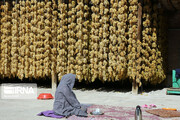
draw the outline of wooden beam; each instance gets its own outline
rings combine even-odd
[[[142,6],[143,0],[139,0],[138,3],[138,21],[137,36],[137,40],[140,40],[141,42],[142,35],[141,37],[142,33],[141,35],[142,31]],[[132,88],[132,94],[138,94],[138,91],[139,85],[136,81],[136,79],[133,79]]]
[[[132,84],[132,94],[138,94],[138,89],[139,87],[135,80],[134,80]]]
[[[137,35],[137,39],[141,41],[142,25],[142,3],[140,1],[138,4],[138,28]]]
[[[52,74],[52,84],[51,82],[52,91],[55,92],[57,87],[57,75],[54,71]]]

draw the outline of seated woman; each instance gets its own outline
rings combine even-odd
[[[87,106],[85,105],[81,105],[77,99],[73,91],[72,92],[73,85],[74,87],[76,75],[69,73],[71,74],[67,74],[63,76],[59,84],[55,93],[55,99],[53,107],[53,110],[56,115],[59,115],[67,117],[73,115],[85,117],[87,117]]]

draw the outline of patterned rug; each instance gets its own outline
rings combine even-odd
[[[106,105],[94,105],[88,108],[88,117],[86,118],[74,116],[69,117],[67,120],[134,120],[135,108],[125,107],[108,106]],[[160,120],[160,118],[154,115],[148,113],[143,110],[142,109],[142,114],[143,120]],[[95,111],[97,107],[98,108],[105,114],[101,115],[91,115],[90,112]]]
[[[164,110],[162,109],[155,109],[153,110],[146,110],[146,112],[159,116],[167,118],[165,117],[180,117],[180,111]]]

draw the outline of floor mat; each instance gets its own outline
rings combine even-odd
[[[180,117],[180,111],[164,110],[162,109],[154,109],[152,110],[146,110],[146,112],[156,115],[162,117]]]
[[[108,106],[106,105],[94,105],[88,108],[88,116],[87,118],[74,116],[69,117],[67,120],[134,120],[135,108],[125,107]],[[148,113],[143,110],[142,111],[142,115],[144,116],[142,116],[144,120],[160,120],[160,118],[154,115]],[[92,115],[89,113],[93,111],[97,108],[98,108],[105,114],[101,115]]]

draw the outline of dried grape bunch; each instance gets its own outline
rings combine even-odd
[[[1,20],[3,15],[4,15],[3,11],[2,13],[3,7],[4,6],[0,4],[0,22]],[[0,41],[3,41],[1,40],[2,32],[1,30],[2,30],[1,25],[2,27],[2,23],[1,21],[0,23],[0,30],[1,28],[0,33]],[[0,74],[2,75],[3,74],[1,68],[3,67],[0,67]],[[1,43],[0,45],[0,57],[1,55]],[[1,56],[0,58],[0,65],[1,63]]]
[[[45,7],[44,5],[45,11],[44,15],[45,19],[45,31],[44,35],[45,33],[44,48],[45,49],[44,52],[45,50],[44,55],[44,70],[45,76],[50,76],[51,72],[51,55],[50,57],[51,53],[51,48],[50,43],[52,39],[51,31],[52,25],[52,21],[51,23],[52,19],[52,9],[51,7],[52,3],[50,1],[46,0],[45,1]]]
[[[156,37],[155,34],[154,35],[155,37],[152,38],[156,38],[157,36],[156,49],[157,47],[156,58],[157,56],[156,65],[156,77],[154,81],[151,81],[152,85],[153,84],[161,83],[166,77],[165,72],[166,74],[167,66],[167,17],[164,9],[162,8],[157,9],[157,4],[156,2],[153,6],[153,10],[157,12],[158,14],[157,16],[155,15],[152,16],[153,20],[156,20],[153,22],[153,26],[156,27],[157,25],[156,31],[154,29],[153,32],[154,33],[156,32]],[[157,24],[156,23],[157,21]]]
[[[56,0],[52,0],[52,26],[51,31],[52,39],[50,43],[51,49],[51,57],[50,55],[51,59],[51,73],[52,75],[56,74],[56,66],[57,60],[56,62],[57,58],[57,19],[58,15],[57,8]]]
[[[35,51],[36,57],[36,62],[35,60],[36,66],[36,77],[39,78],[45,76],[44,69],[44,53],[45,51],[44,46],[44,42],[46,38],[45,35],[45,25],[44,18],[45,20],[44,15],[45,11],[44,9],[45,5],[44,1],[40,1],[42,2],[37,2],[37,24],[36,28],[37,28],[36,38],[37,38],[35,42],[34,42],[36,47]]]
[[[128,57],[127,55],[128,61],[128,68],[127,73],[128,77],[140,85],[138,86],[141,86],[141,58],[139,57],[141,48],[141,41],[138,39],[137,34],[138,33],[137,29],[138,18],[137,19],[138,15],[138,0],[131,0],[127,1],[129,2],[129,10],[128,23],[129,21],[128,35],[129,39],[128,40]]]
[[[109,1],[107,0],[100,0],[99,8],[100,8],[99,10],[100,14],[100,18],[99,23],[100,21],[99,34],[99,52],[98,50],[99,54],[98,57],[99,63],[98,67],[99,75],[99,79],[103,81],[109,80],[108,79],[108,75],[109,77],[108,70],[108,51],[109,53],[108,49],[109,39],[108,41],[109,37]]]
[[[120,0],[122,1],[115,0],[111,0],[110,3],[111,6],[110,11],[111,16],[110,19],[110,28],[109,26],[110,35],[109,40],[110,38],[109,51],[109,65],[108,70],[110,77],[112,81],[117,80],[121,80],[126,78],[126,42],[127,44],[126,34],[127,24],[126,26],[128,10],[127,4],[127,0]]]
[[[118,39],[118,34],[116,34],[116,32],[118,29],[117,22],[118,24],[118,0],[111,0],[110,3],[110,22],[109,33],[110,31],[109,40],[109,65],[108,69],[109,75],[110,80],[114,81],[115,79],[119,79],[116,77],[117,75],[116,69],[117,65],[117,58],[118,52],[117,50],[118,46],[117,41],[118,43],[117,37]]]
[[[82,32],[83,34],[83,38],[82,38],[83,40],[82,45],[83,51],[82,49],[83,60],[82,71],[83,79],[88,80],[89,76],[89,67],[88,63],[89,59],[89,37],[90,33],[89,35],[90,29],[90,25],[89,27],[90,20],[89,22],[90,15],[89,11],[90,9],[88,5],[89,5],[89,0],[84,0],[84,17],[83,15],[84,19],[82,27],[83,26]]]
[[[36,78],[36,49],[37,33],[37,1],[35,0],[31,0],[30,14],[29,12],[29,14],[31,18],[30,25],[30,26],[29,41],[30,39],[29,43],[30,45],[29,49],[30,47],[29,51],[30,49],[29,53],[30,55],[29,62],[30,66],[29,67],[29,77],[32,78],[32,77]]]
[[[151,6],[152,6],[151,2],[147,0],[144,1],[143,14],[143,24],[142,39],[142,43],[143,49],[141,51],[142,56],[143,56],[142,66],[141,70],[142,68],[142,78],[146,80],[144,81],[148,81],[151,76],[152,78],[152,74],[151,70],[156,71],[152,69],[150,63],[151,65],[151,60],[149,60],[149,57],[153,57],[154,56],[152,52],[152,50],[156,50],[155,49],[151,49],[151,45],[152,39],[151,40],[152,33],[151,22],[152,18],[151,14],[152,10]],[[155,67],[153,66],[152,66],[153,68]]]
[[[88,7],[87,5],[88,1],[84,1],[84,3],[83,4],[83,0],[79,0],[77,1],[76,12],[77,12],[76,14],[77,18],[76,25],[77,23],[76,28],[76,36],[77,40],[75,44],[75,46],[76,52],[75,50],[76,56],[75,55],[76,59],[76,64],[75,64],[77,79],[78,77],[79,81],[82,81],[82,79],[87,79],[88,77],[88,68],[87,64],[88,54],[88,28],[87,30],[88,24],[87,26],[88,21],[87,20],[88,14],[87,12],[85,14],[85,10],[86,8],[86,12],[88,9]],[[85,4],[86,2],[86,6]]]
[[[65,0],[58,0],[58,16],[59,20],[58,20],[57,37],[57,53],[58,51],[57,58],[57,68],[56,68],[58,75],[59,80],[61,79],[64,74],[66,74],[67,70],[67,4],[63,1]]]
[[[67,73],[71,73],[76,74],[75,63],[76,62],[75,59],[75,54],[76,54],[75,52],[76,48],[75,50],[76,36],[76,1],[74,0],[69,0],[69,5],[68,3],[69,8],[68,15],[68,39],[67,43],[68,45],[67,50],[68,54],[67,56],[68,60],[67,69]]]
[[[157,48],[157,34],[156,32],[157,26],[154,26],[154,22],[156,25],[156,20],[154,19],[155,18],[156,14],[152,8],[153,6],[151,2],[152,1],[145,0],[144,3],[145,7],[143,9],[143,29],[142,34],[143,38],[142,39],[142,43],[143,49],[141,51],[143,59],[142,66],[142,78],[146,81],[148,81],[152,83],[156,81],[156,74],[157,68],[156,70],[157,62],[156,63],[157,58],[156,54]],[[154,17],[153,19],[153,15]]]
[[[162,63],[163,61],[163,59],[161,55],[161,51],[160,51],[157,38],[158,38],[158,13],[158,6],[156,2],[152,2],[148,0],[145,0],[144,2],[143,15],[143,26],[142,37],[143,35],[142,44],[143,48],[141,53],[142,53],[143,60],[142,65],[142,77],[147,83],[147,81],[153,84],[161,83],[165,78],[165,76]]]
[[[117,23],[118,31],[117,29],[116,33],[118,36],[117,41],[118,47],[117,52],[118,50],[117,63],[117,69],[116,67],[117,75],[118,75],[116,79],[117,79],[117,78],[122,80],[126,78],[127,78],[127,60],[126,56],[127,46],[126,48],[127,44],[127,34],[126,30],[127,28],[127,24],[126,24],[128,20],[128,4],[127,0],[122,0],[118,2],[118,13],[117,11],[118,16],[117,16],[119,21]]]
[[[83,10],[84,4],[82,0],[77,0],[76,13],[77,18],[76,23],[76,42],[74,48],[75,46],[75,55],[76,53],[75,60],[75,64],[74,64],[75,66],[77,78],[80,80],[78,81],[82,81],[83,76],[82,75],[83,57],[82,52],[83,48],[82,43],[83,45],[83,31],[82,33],[83,28],[83,24],[84,18],[83,20],[84,12]]]
[[[12,26],[11,30],[12,34],[11,49],[11,75],[14,77],[16,77],[18,70],[18,49],[19,45],[18,47],[19,35],[19,29],[18,31],[19,23],[19,8],[20,8],[19,4],[14,1],[13,1],[12,16],[11,14],[12,18],[12,24],[11,28]]]
[[[10,63],[11,57],[10,59],[11,53],[11,42],[10,44],[11,38],[11,12],[9,10],[10,7],[8,2],[7,3],[6,1],[2,7],[1,5],[2,9],[1,17],[2,15],[1,22],[2,23],[4,24],[1,24],[1,72],[4,78],[5,77],[10,77],[10,74],[8,73],[12,72],[10,70]]]
[[[31,30],[31,25],[30,27],[31,23],[30,25],[31,18],[30,14],[31,12],[31,8],[30,10],[31,6],[31,2],[28,0],[26,0],[25,7],[26,11],[26,15],[24,16],[26,16],[25,23],[25,46],[24,44],[25,48],[25,57],[24,55],[25,59],[24,57],[25,61],[25,65],[24,63],[25,67],[24,66],[25,70],[24,68],[25,76],[23,77],[28,78],[29,78],[29,74],[30,60],[29,62],[30,58],[30,47],[29,49],[30,45],[30,38],[29,40],[30,36],[29,38]]]
[[[20,26],[19,31],[20,29],[19,33],[20,37],[19,38],[19,44],[20,48],[18,50],[19,54],[18,59],[19,63],[18,64],[18,72],[17,77],[18,75],[19,79],[23,79],[24,77],[25,71],[24,73],[25,67],[25,48],[26,50],[25,41],[26,26],[25,22],[26,18],[26,5],[25,1],[19,1],[20,5],[20,24],[19,28]]]
[[[93,5],[91,7],[92,12],[91,19],[92,20],[91,23],[91,30],[90,35],[91,33],[90,38],[91,38],[90,41],[90,51],[89,53],[90,57],[89,55],[90,63],[90,70],[91,82],[94,82],[96,78],[100,77],[99,76],[99,69],[98,71],[99,65],[98,66],[99,62],[98,58],[99,54],[99,42],[100,38],[99,36],[100,32],[99,28],[100,30],[100,22],[99,24],[100,17],[100,13],[99,9],[100,1],[98,0],[93,0],[91,1]],[[101,33],[102,35],[102,30]]]

